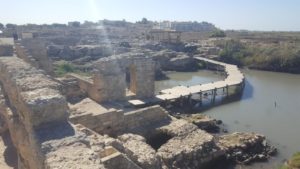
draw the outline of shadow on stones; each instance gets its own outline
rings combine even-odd
[[[17,169],[17,166],[18,160],[16,148],[14,147],[11,139],[10,134],[7,130],[5,133],[1,134],[2,139],[6,148],[3,155],[4,157],[5,163],[9,166],[15,168],[13,169]]]
[[[170,134],[162,132],[160,132],[156,134],[148,138],[147,137],[146,143],[150,145],[153,149],[157,150],[164,144],[168,142],[168,140],[169,140],[173,137]]]
[[[38,129],[36,131],[38,138],[41,143],[50,140],[61,139],[66,137],[73,136],[75,135],[75,131],[72,125],[66,121],[67,122],[61,122],[53,123],[49,125],[42,126]]]

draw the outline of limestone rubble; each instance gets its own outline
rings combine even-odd
[[[246,133],[236,132],[234,133],[222,136],[218,138],[218,145],[227,152],[227,158],[241,164],[248,164],[254,161],[265,161],[271,156],[275,155],[277,152],[276,148],[275,148],[267,143],[265,136],[259,134],[253,133]]]
[[[185,135],[176,136],[171,139],[165,144],[161,146],[158,150],[158,154],[162,157],[162,159],[166,165],[170,168],[200,168],[204,166],[208,163],[225,154],[220,148],[216,146],[213,136],[201,130],[198,129]]]
[[[124,148],[124,152],[135,162],[140,166],[143,168],[152,169],[162,168],[161,160],[160,158],[154,149],[146,143],[146,141],[144,137],[137,135],[129,134],[125,134],[118,137],[118,138],[123,144]]]

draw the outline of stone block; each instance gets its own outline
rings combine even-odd
[[[13,52],[14,52],[13,48],[14,42],[12,38],[0,38],[0,57],[3,56],[13,56]]]

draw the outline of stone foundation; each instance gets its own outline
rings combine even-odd
[[[123,133],[136,133],[144,135],[151,130],[153,130],[154,124],[167,123],[171,120],[167,113],[164,109],[159,106],[153,106],[125,113],[121,110],[111,109],[107,109],[92,100],[87,98],[76,104],[71,106],[71,112],[70,121],[75,124],[81,124],[101,134],[107,134],[111,136],[115,136],[119,135]]]

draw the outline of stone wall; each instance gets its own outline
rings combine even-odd
[[[133,66],[134,64],[135,66],[136,71],[135,74],[135,79],[136,81],[130,84],[134,84],[136,85],[132,87],[129,89],[136,93],[136,94],[138,98],[152,97],[154,93],[155,87],[154,83],[155,79],[155,64],[151,61],[148,60],[150,59],[146,59],[142,58],[144,59],[140,59],[134,60]]]
[[[59,93],[60,85],[52,80],[50,78],[43,74],[43,72],[32,67],[27,62],[26,64],[23,60],[16,57],[2,57],[0,61],[0,79],[11,103],[25,120],[26,121],[36,127],[45,123],[54,121],[59,120],[64,120],[68,117],[67,110],[67,104],[64,97]],[[57,109],[53,109],[54,106]]]
[[[30,55],[27,49],[19,43],[17,43],[19,42],[15,43],[15,47],[17,56],[23,60],[27,62],[33,66],[38,68],[39,66],[38,61]]]
[[[168,112],[161,107],[157,105],[149,107],[140,109],[126,113],[125,113],[124,117],[124,121],[123,125],[127,132],[137,133],[140,134],[144,135],[148,132],[147,127],[148,129],[150,125],[151,130],[153,128],[152,124],[158,124],[159,122],[170,121],[170,116],[169,118]]]
[[[94,101],[88,98],[87,98],[74,105],[70,105],[71,110],[70,121],[75,124],[80,124],[85,126],[101,134],[107,134],[113,136],[115,136],[120,133],[123,129],[124,113],[115,109],[106,109]]]
[[[124,86],[126,86],[125,81],[125,76],[121,75],[106,75],[104,76],[100,74],[94,74],[92,78],[90,78],[84,77],[73,73],[68,75],[69,77],[74,78],[76,79],[79,87],[81,91],[85,93],[92,99],[99,102],[103,101],[124,100],[125,98],[125,90]],[[106,98],[105,100],[103,99]]]
[[[43,70],[48,74],[52,75],[53,73],[53,67],[52,62],[47,55],[46,41],[42,39],[24,39],[20,41],[19,42],[20,46],[24,46],[24,47],[27,51],[27,56],[29,60],[35,60],[38,69],[42,69]]]
[[[164,109],[157,105],[125,113],[123,111],[112,109],[101,111],[97,111],[102,108],[96,103],[91,100],[86,99],[79,105],[71,108],[71,112],[70,121],[76,124],[81,124],[101,134],[107,134],[111,136],[116,136],[126,132],[135,133],[146,135],[149,130],[154,128],[153,124],[159,124],[160,122],[169,121],[170,119],[167,112]],[[87,108],[83,108],[86,104]]]
[[[68,102],[75,102],[81,99],[86,97],[87,95],[87,93],[83,90],[81,90],[79,82],[81,82],[77,80],[77,78],[68,77],[62,77],[64,78],[59,78],[55,79],[57,80],[61,83],[63,87],[62,92],[63,95],[67,98]]]
[[[19,158],[24,166],[27,168],[42,168],[43,157],[39,147],[38,141],[36,137],[35,131],[39,129],[40,127],[54,123],[66,121],[68,114],[67,103],[64,97],[59,94],[59,84],[54,82],[38,70],[16,57],[0,57],[0,80],[5,93],[4,93],[11,108],[11,111],[7,110],[4,114],[6,118],[12,138],[12,140],[17,149],[19,154]]]
[[[94,63],[93,67],[97,70],[94,77],[94,84],[98,91],[98,97],[92,96],[90,98],[97,98],[96,101],[100,102],[110,100],[125,100],[125,92],[127,87],[126,82],[126,72],[130,77],[130,81],[129,90],[134,93],[137,98],[146,98],[154,96],[154,85],[155,67],[155,63],[151,59],[146,57],[141,54],[131,54],[124,54],[100,59]]]
[[[12,56],[14,51],[13,46],[13,39],[11,38],[0,38],[0,56]]]
[[[125,100],[126,96],[126,88],[125,73],[120,73],[122,74],[116,73],[118,74],[95,74],[93,80],[94,78],[94,82],[93,87],[88,90],[89,96],[95,100],[99,102],[105,101],[124,100]]]
[[[130,84],[128,87],[130,91],[134,94],[136,98],[148,98],[154,96],[154,92],[155,88],[154,84],[155,72],[155,63],[149,58],[145,57],[140,54],[125,54],[121,55],[105,58],[100,59],[94,63],[94,74],[92,79],[86,79],[78,75],[72,74],[71,76],[77,79],[81,90],[86,92],[90,98],[98,102],[109,101],[122,100],[126,100],[126,90],[127,87],[126,76],[127,73],[130,77]]]

